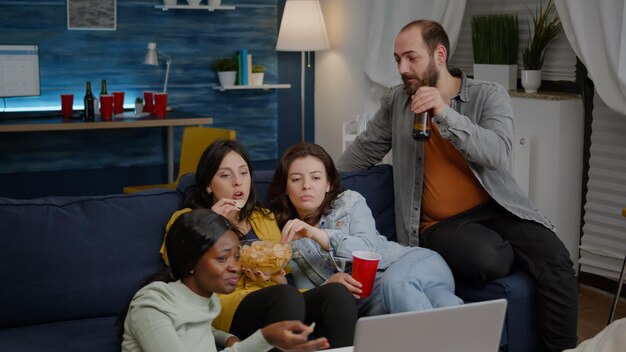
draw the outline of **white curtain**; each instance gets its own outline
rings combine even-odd
[[[555,0],[555,4],[566,35],[574,51],[585,65],[596,89],[592,125],[588,190],[586,197],[583,233],[581,240],[579,262],[581,271],[610,278],[618,278],[626,247],[626,221],[621,215],[621,210],[626,204],[626,195],[623,191],[626,180],[626,144],[625,140],[626,90],[626,32],[625,21],[626,13],[625,0],[602,0],[598,1],[578,0]]]
[[[394,44],[396,36],[403,26],[414,20],[421,19],[430,19],[439,22],[444,28],[449,36],[451,51],[448,55],[452,56],[462,22],[465,9],[466,0],[438,0],[426,1],[404,0],[373,0],[367,39],[367,57],[364,70],[367,76],[374,82],[386,87],[391,87],[401,82],[393,57]]]
[[[585,65],[599,95],[610,108],[622,114],[626,114],[626,25],[625,21],[626,13],[625,0],[603,0],[599,1],[579,0],[555,0],[557,11],[563,25],[564,32],[576,54]]]

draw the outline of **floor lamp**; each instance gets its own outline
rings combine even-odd
[[[319,1],[317,0],[287,0],[285,6],[278,37],[276,48],[277,51],[301,51],[301,141],[305,142],[305,53],[312,51],[326,50],[330,49],[328,37],[324,20]]]

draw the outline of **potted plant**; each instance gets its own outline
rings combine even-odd
[[[473,16],[471,24],[472,30],[472,42],[474,58],[474,78],[477,79],[496,82],[502,84],[507,90],[516,89],[517,85],[518,28],[518,20],[516,15],[512,14],[492,14],[486,15]]]
[[[136,115],[142,113],[143,111],[143,100],[141,97],[137,97],[135,100],[135,113]]]
[[[264,73],[267,69],[265,67],[261,65],[255,64],[256,65],[252,65],[251,72],[251,85],[255,86],[259,86],[263,85]]]
[[[231,86],[235,85],[236,80],[237,76],[238,66],[238,60],[233,56],[225,57],[219,58],[214,61],[212,65],[212,69],[218,74],[219,81],[221,86]]]
[[[558,17],[552,0],[549,0],[545,7],[540,3],[534,14],[529,8],[529,10],[533,24],[531,32],[531,24],[528,22],[528,41],[522,52],[523,69],[521,73],[521,83],[527,93],[536,93],[541,83],[541,70],[547,49],[554,38],[558,35],[562,28],[562,25]]]

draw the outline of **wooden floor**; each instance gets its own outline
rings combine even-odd
[[[613,294],[588,286],[581,285],[579,289],[578,336],[579,343],[592,337],[606,327],[613,300]],[[614,320],[626,317],[626,300],[622,298],[618,303],[617,309],[615,315]]]

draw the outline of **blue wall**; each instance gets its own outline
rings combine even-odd
[[[14,1],[0,0],[0,44],[38,44],[40,52],[41,84],[42,94],[38,97],[0,99],[0,112],[5,105],[9,109],[45,107],[59,108],[59,93],[75,93],[75,106],[81,105],[85,82],[91,80],[95,93],[100,93],[100,79],[106,79],[109,91],[121,90],[126,92],[125,102],[129,107],[143,90],[161,90],[166,68],[140,65],[149,41],[156,42],[159,49],[173,57],[168,88],[170,105],[178,110],[215,117],[215,126],[238,130],[238,138],[248,149],[257,167],[272,168],[281,151],[300,139],[300,116],[299,97],[300,53],[277,53],[274,48],[284,0],[255,0],[253,5],[222,1],[238,7],[233,11],[160,10],[153,7],[162,1],[148,0],[131,1],[117,0],[117,31],[66,30],[66,1]],[[31,197],[45,195],[105,194],[119,191],[123,185],[165,182],[164,132],[156,127],[143,129],[18,133],[0,133],[0,196]],[[209,66],[215,58],[233,54],[238,48],[247,48],[253,56],[253,62],[267,66],[265,83],[291,83],[292,89],[276,90],[217,91],[212,88],[218,79]],[[307,140],[313,140],[313,103],[307,105]],[[307,70],[307,92],[313,92],[313,70]],[[179,148],[182,128],[175,128],[176,144]],[[45,186],[33,187],[34,181],[46,179]],[[77,186],[80,179],[90,186]],[[306,102],[312,102],[314,97],[310,93]]]

